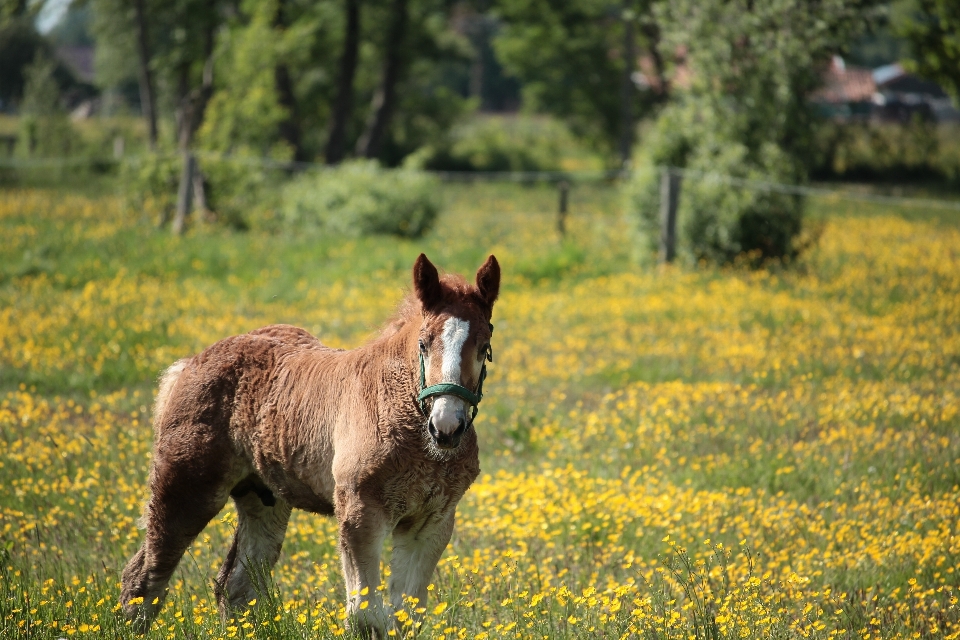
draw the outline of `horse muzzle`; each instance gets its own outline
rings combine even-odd
[[[445,433],[438,430],[431,416],[428,422],[428,429],[429,433],[437,447],[441,449],[454,449],[458,447],[463,436],[467,431],[468,423],[465,417],[461,418],[457,427],[452,433]]]

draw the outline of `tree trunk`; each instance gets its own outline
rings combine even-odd
[[[178,103],[176,112],[178,145],[181,151],[187,151],[192,143],[193,137],[203,121],[206,107],[213,93],[213,76],[214,26],[211,25],[205,34],[205,43],[204,52],[205,56],[200,85],[191,89],[190,84],[190,62],[184,62],[178,70]]]
[[[303,161],[307,159],[304,151],[298,110],[293,88],[293,83],[287,65],[283,62],[278,62],[274,69],[275,85],[279,105],[285,109],[287,116],[278,124],[280,138],[289,144],[293,150],[295,161]],[[274,27],[282,31],[288,26],[284,13],[286,0],[279,0],[274,23]]]
[[[624,0],[623,7],[624,37],[624,68],[621,81],[620,110],[620,135],[619,146],[621,166],[626,167],[630,161],[634,134],[634,100],[636,94],[632,77],[636,67],[635,22],[637,17],[633,8],[634,2],[630,0]]]
[[[194,135],[202,123],[206,107],[213,92],[213,72],[214,28],[212,24],[205,33],[205,59],[200,86],[190,89],[190,66],[188,62],[183,63],[178,70],[178,104],[176,113],[178,140],[178,146],[184,159],[184,169],[181,173],[177,203],[177,214],[172,231],[179,236],[186,227],[186,217],[190,214],[194,184],[193,177],[195,160],[190,150]]]
[[[339,66],[338,86],[325,153],[326,164],[338,164],[346,154],[346,133],[353,107],[354,93],[353,88],[358,59],[360,28],[360,0],[345,0],[346,16],[346,28],[344,46]]]
[[[371,113],[366,129],[357,144],[357,154],[369,158],[377,158],[381,153],[391,119],[395,110],[397,98],[396,90],[402,70],[403,56],[402,50],[407,28],[407,0],[392,0],[392,14],[387,37],[384,55],[384,67],[380,85],[375,92],[371,106]]]
[[[155,95],[152,75],[150,67],[151,56],[150,51],[144,0],[134,0],[134,6],[137,25],[137,39],[139,63],[139,84],[142,114],[147,123],[148,135],[148,143],[150,150],[155,150],[157,142],[157,121]]]

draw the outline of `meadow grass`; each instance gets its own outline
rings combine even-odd
[[[813,213],[825,226],[819,243],[796,266],[761,270],[635,266],[616,191],[607,184],[574,188],[566,239],[555,233],[556,191],[544,185],[445,185],[445,211],[436,230],[420,241],[239,232],[201,225],[176,239],[114,197],[25,190],[0,192],[0,574],[0,638],[135,637],[118,613],[119,571],[143,538],[135,523],[144,499],[151,444],[150,415],[154,380],[166,365],[228,335],[276,322],[298,323],[334,346],[354,347],[378,331],[408,287],[410,265],[421,250],[446,269],[471,275],[489,252],[499,256],[505,281],[495,313],[494,356],[478,421],[483,473],[459,507],[457,529],[437,572],[421,626],[399,613],[400,634],[428,638],[960,638],[958,567],[960,544],[960,235],[958,219],[833,200],[812,201]],[[323,638],[344,635],[344,597],[332,519],[295,512],[274,577],[275,585],[244,618],[220,623],[211,586],[237,520],[230,505],[189,548],[150,638]]]

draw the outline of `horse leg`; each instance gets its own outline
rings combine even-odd
[[[384,541],[389,531],[389,522],[381,509],[364,505],[358,495],[338,488],[336,492],[336,512],[339,524],[339,549],[346,586],[348,623],[349,628],[363,638],[375,637],[384,640],[392,620],[385,608],[379,591],[380,579],[380,560]]]
[[[233,496],[238,514],[238,523],[229,552],[218,574],[215,585],[215,591],[221,616],[226,620],[235,612],[246,608],[251,601],[269,595],[270,585],[270,571],[279,557],[292,507],[286,502],[273,496],[267,489],[250,490],[243,494]]]
[[[393,533],[393,549],[391,561],[391,576],[389,586],[391,600],[394,610],[407,609],[416,620],[423,615],[415,613],[416,609],[426,607],[427,589],[436,566],[451,537],[454,526],[454,509],[446,513],[438,514],[424,522],[416,523],[410,526],[398,526]],[[411,606],[404,598],[416,598],[418,603]]]
[[[216,516],[225,503],[229,492],[229,485],[210,475],[210,465],[204,460],[198,468],[195,461],[181,459],[165,460],[158,456],[151,477],[151,497],[144,511],[145,539],[141,547],[124,568],[122,575],[121,601],[126,617],[132,620],[137,633],[146,633],[161,607],[166,594],[166,587],[184,552],[211,519]]]

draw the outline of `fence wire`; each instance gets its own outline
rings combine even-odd
[[[425,171],[445,182],[493,182],[573,184],[582,183],[611,182],[625,179],[641,171],[656,172],[668,172],[688,180],[712,181],[738,188],[803,196],[824,197],[905,207],[960,211],[960,201],[883,195],[743,178],[720,173],[669,166],[658,166],[644,170],[568,171]],[[0,168],[19,169],[68,168],[87,166],[106,166],[129,162],[135,163],[147,156],[130,156],[124,159],[110,158],[0,158]],[[282,161],[263,157],[241,156],[211,152],[198,151],[193,154],[201,160],[224,161],[247,166],[253,166],[286,171],[292,173],[330,170],[330,166],[320,162]],[[179,154],[167,154],[173,158]]]

